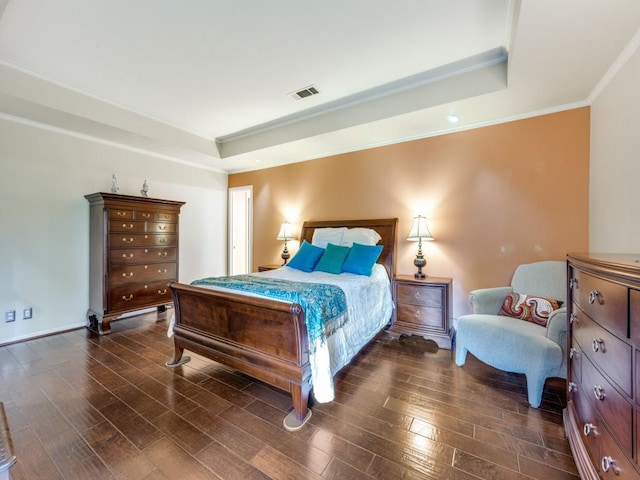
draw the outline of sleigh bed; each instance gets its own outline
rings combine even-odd
[[[285,301],[241,292],[172,282],[170,286],[174,301],[174,319],[170,328],[174,341],[174,358],[166,364],[173,367],[186,363],[190,357],[183,355],[185,349],[206,357],[287,392],[292,395],[293,409],[284,419],[284,426],[289,430],[300,429],[312,414],[307,405],[314,382],[323,383],[316,376],[315,357],[320,355],[315,349],[316,342],[310,343],[304,309],[300,302]],[[325,221],[308,221],[303,224],[300,240],[312,243],[314,230],[341,227],[374,229],[381,237],[377,244],[383,247],[371,277],[383,276],[387,286],[395,271],[396,219]],[[339,326],[330,339],[347,337],[351,345],[351,353],[331,368],[331,376],[348,361],[386,325],[391,316],[383,313],[387,318],[369,326],[369,331],[355,339],[349,318],[345,326]],[[295,269],[287,267],[257,275],[274,276]],[[392,308],[389,285],[384,292],[388,308]],[[338,277],[351,276],[353,281],[359,281],[362,276],[348,273],[333,276]],[[380,301],[377,294],[371,301]],[[325,342],[330,349],[332,342]],[[303,273],[296,270],[298,277]]]

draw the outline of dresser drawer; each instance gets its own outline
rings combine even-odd
[[[109,286],[116,287],[144,282],[151,282],[163,280],[167,281],[176,278],[177,268],[176,263],[158,263],[154,264],[134,265],[117,266],[109,268]]]
[[[141,211],[137,210],[135,211],[134,212],[134,217],[136,220],[151,221],[158,220],[158,212],[156,211]]]
[[[573,335],[587,357],[595,363],[628,395],[632,395],[632,381],[630,368],[632,356],[632,347],[604,329],[586,315],[574,304],[573,313],[574,317],[573,326]]]
[[[147,222],[147,227],[146,231],[149,233],[175,233],[177,229],[177,223],[159,222]]]
[[[595,406],[597,411],[601,417],[606,419],[606,424],[611,432],[623,448],[624,453],[630,457],[632,456],[633,435],[632,431],[633,421],[633,408],[595,368],[588,358],[584,358],[582,363],[583,377],[582,385],[585,393],[590,399]]]
[[[109,232],[120,232],[141,233],[145,233],[145,222],[136,221],[128,220],[130,221],[122,220],[109,220]]]
[[[158,211],[158,218],[157,218],[159,221],[177,223],[178,217],[178,215],[174,213],[160,211],[159,213]]]
[[[109,234],[109,242],[110,248],[138,247],[153,246],[177,246],[177,235],[173,234],[168,234],[164,235],[160,234],[151,234],[147,235],[137,234]]]
[[[397,306],[397,321],[404,323],[436,328],[438,331],[442,331],[446,329],[445,322],[441,308],[429,307],[399,303]]]
[[[582,272],[577,272],[578,285],[574,289],[574,299],[585,313],[609,330],[621,336],[626,338],[628,334],[627,305],[628,299],[628,291],[627,287],[586,274]]]
[[[638,473],[634,468],[632,464],[624,455],[612,437],[606,429],[601,429],[599,441],[599,458],[596,464],[599,468],[599,472],[602,479],[629,480],[638,480]]]
[[[581,386],[577,386],[577,389],[571,394],[574,406],[578,419],[578,429],[591,460],[595,465],[599,460],[599,447],[598,443],[600,432],[605,428],[600,424],[600,419],[595,409],[588,398],[588,394]]]
[[[109,311],[125,311],[158,303],[171,303],[172,297],[167,281],[145,284],[140,284],[136,286],[123,287],[111,289],[109,293]]]
[[[134,219],[134,211],[129,209],[109,208],[107,215],[109,219],[124,220],[130,220]]]
[[[424,286],[399,283],[396,288],[397,297],[396,300],[398,304],[407,304],[441,308],[443,304],[444,292],[443,288],[432,287],[426,288]]]
[[[160,262],[174,262],[177,258],[177,247],[171,247],[165,248],[159,247],[152,247],[148,248],[115,249],[109,251],[109,266],[117,265],[138,264]]]

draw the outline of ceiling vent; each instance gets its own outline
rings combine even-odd
[[[311,85],[311,86],[306,87],[297,91],[288,94],[294,99],[299,100],[315,95],[319,93],[315,86]]]

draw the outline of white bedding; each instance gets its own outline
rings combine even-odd
[[[303,282],[332,284],[341,287],[346,295],[348,321],[329,338],[323,346],[319,340],[310,359],[312,372],[313,392],[316,401],[323,403],[334,400],[333,375],[350,361],[360,349],[374,337],[390,320],[393,307],[389,277],[383,265],[375,264],[370,277],[346,273],[337,275],[316,271],[309,273],[287,267],[255,274],[275,278]],[[169,325],[168,335],[172,335],[173,321]]]

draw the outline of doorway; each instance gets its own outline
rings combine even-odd
[[[229,210],[228,214],[229,222],[229,275],[237,275],[250,273],[252,265],[252,186],[229,188]]]

